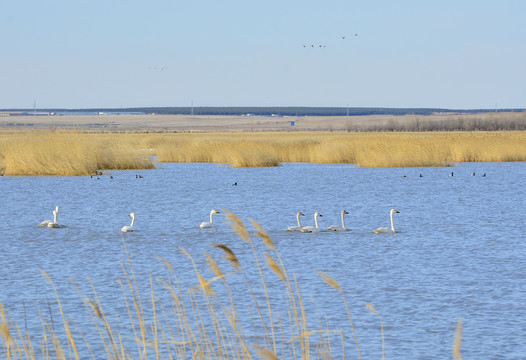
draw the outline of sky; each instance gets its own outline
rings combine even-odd
[[[526,0],[265,0],[153,0],[149,1],[127,0],[0,0],[0,109],[64,108],[68,109],[191,106],[276,106],[432,108],[465,109],[526,108]]]

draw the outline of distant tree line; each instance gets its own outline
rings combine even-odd
[[[118,113],[135,112],[153,113],[167,115],[174,114],[193,115],[243,115],[266,116],[353,116],[378,115],[429,115],[437,113],[453,113],[462,114],[492,112],[521,112],[525,109],[476,109],[464,110],[432,108],[403,108],[359,107],[253,107],[140,107],[138,108],[102,108],[80,109],[44,109],[49,112],[114,112]],[[4,111],[30,111],[33,109],[5,109]],[[42,109],[38,111],[45,111]]]
[[[346,130],[350,132],[381,132],[390,131],[394,132],[445,131],[522,131],[526,130],[526,111],[512,116],[508,113],[501,117],[497,114],[490,116],[487,113],[483,115],[474,115],[474,117],[448,116],[444,119],[432,117],[427,118],[395,117],[389,119],[365,121],[358,121],[348,120],[346,123]]]

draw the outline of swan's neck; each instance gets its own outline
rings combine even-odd
[[[395,232],[393,217],[393,212],[391,212],[390,215],[391,228],[392,232]]]
[[[213,216],[214,212],[212,211],[210,214],[210,223],[214,222],[213,221]]]
[[[297,214],[297,223],[299,228],[301,229],[302,227],[300,221],[300,214]]]
[[[58,214],[56,210],[54,213],[53,211],[54,218],[53,222],[56,223],[57,223],[57,220]]]
[[[344,229],[346,229],[344,218],[344,213],[341,213],[342,227]]]
[[[319,228],[318,221],[318,216],[317,215],[314,217],[315,221],[315,227],[318,228]]]
[[[132,216],[132,220],[130,226],[131,227],[133,227],[135,219],[135,216]]]

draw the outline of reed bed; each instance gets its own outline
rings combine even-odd
[[[411,167],[442,166],[463,162],[483,162],[526,161],[526,131],[504,131],[486,132],[384,132],[380,133],[310,132],[185,134],[150,134],[150,146],[154,148],[160,162],[214,162],[231,164],[233,166],[274,166],[283,162],[340,163],[354,164],[361,167]]]
[[[361,358],[359,343],[345,291],[330,275],[319,271],[321,278],[327,285],[327,291],[334,291],[341,299],[342,317],[348,319],[348,327],[333,329],[327,320],[319,322],[306,311],[300,284],[295,275],[286,268],[274,243],[266,231],[256,222],[251,220],[256,234],[251,234],[242,221],[232,212],[225,210],[227,217],[249,256],[243,264],[227,244],[212,244],[216,256],[205,254],[208,270],[201,268],[184,248],[180,251],[188,257],[188,267],[194,269],[194,287],[182,288],[172,264],[166,259],[160,258],[166,269],[166,277],[158,279],[150,279],[150,290],[141,291],[128,251],[127,258],[123,263],[123,274],[119,281],[122,300],[129,314],[123,314],[103,303],[99,297],[94,284],[90,284],[90,293],[85,295],[74,282],[91,323],[84,324],[81,329],[65,311],[52,279],[42,270],[42,274],[55,291],[54,311],[59,316],[46,316],[46,311],[40,311],[42,327],[41,334],[23,332],[20,325],[11,320],[4,306],[0,302],[0,359],[74,359],[101,358],[101,350],[108,359],[255,359],[330,359]],[[378,348],[384,355],[383,326],[371,316],[371,322],[378,327]],[[256,267],[256,279],[249,280],[245,273]],[[281,286],[269,286],[269,277],[280,280]],[[380,316],[371,304],[359,311],[371,310],[373,315]],[[241,283],[243,289],[241,295],[234,292]],[[275,305],[276,299],[284,299],[280,306]],[[239,295],[244,299],[242,307],[238,302]],[[217,260],[217,255],[223,255],[222,259]],[[248,302],[249,311],[244,310]],[[317,328],[311,324],[320,324]]]
[[[130,133],[125,136],[117,134],[90,133],[71,130],[40,130],[18,132],[14,131],[2,132],[0,136],[0,173],[7,175],[92,175],[101,170],[142,169],[154,168],[155,166],[150,154],[140,146],[137,137]]]
[[[443,166],[463,162],[491,162],[526,161],[526,131],[495,131],[407,132],[257,132],[211,133],[96,133],[64,130],[43,130],[0,132],[0,173],[8,175],[89,175],[101,170],[135,169],[154,168],[154,157],[160,162],[183,162],[188,163],[203,162],[228,164],[235,167],[256,167],[277,166],[284,162],[339,163],[354,164],[361,167],[416,167]]]

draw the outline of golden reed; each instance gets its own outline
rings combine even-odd
[[[148,146],[154,150],[159,162],[206,162],[225,163],[234,166],[276,166],[283,162],[340,163],[348,163],[363,167],[398,167],[441,166],[461,162],[485,162],[526,161],[526,131],[483,131],[471,132],[450,132],[285,132],[237,133],[147,134],[145,140]]]
[[[225,210],[232,228],[239,238],[238,244],[233,240],[232,246],[246,255],[242,264],[228,245],[214,244],[215,257],[205,253],[208,270],[199,265],[188,252],[181,248],[181,252],[189,258],[186,266],[180,262],[177,267],[187,279],[194,272],[193,286],[181,287],[175,267],[167,259],[159,258],[165,265],[166,273],[150,277],[149,286],[140,291],[131,257],[123,240],[125,259],[122,263],[123,271],[115,285],[122,294],[122,300],[115,309],[103,301],[90,279],[87,293],[71,278],[85,309],[76,310],[82,319],[78,322],[66,312],[54,281],[41,269],[42,275],[52,288],[56,298],[48,304],[48,312],[39,310],[41,326],[40,330],[29,330],[11,319],[5,306],[0,301],[0,359],[70,359],[101,358],[101,353],[94,354],[94,350],[103,351],[108,359],[249,359],[329,359],[362,358],[357,335],[345,289],[327,273],[317,272],[328,287],[325,291],[334,291],[341,299],[341,318],[348,318],[348,324],[339,323],[337,329],[332,329],[328,319],[320,321],[320,313],[307,311],[296,275],[286,268],[276,246],[266,231],[254,220],[255,237],[247,230],[243,221],[232,212]],[[367,308],[380,319],[380,328],[382,359],[385,359],[384,328],[381,316],[371,304],[366,304]],[[454,359],[460,359],[461,325],[459,320],[453,351]],[[215,259],[221,254],[227,254],[223,261]],[[262,256],[266,259],[265,264],[258,260]],[[248,277],[246,272],[259,275]]]
[[[36,130],[32,131],[0,131],[0,173],[7,175],[88,175],[100,170],[141,169],[155,167],[154,158],[160,162],[204,162],[228,164],[235,167],[255,167],[276,166],[284,162],[339,163],[354,164],[361,167],[414,167],[441,166],[462,162],[491,162],[526,161],[526,131],[472,131],[422,132],[245,132],[211,133],[125,133],[87,132],[67,130]]]
[[[67,359],[95,358],[96,354],[86,354],[94,349],[103,350],[107,357],[113,359],[148,358],[207,359],[225,358],[232,359],[279,359],[342,358],[353,338],[346,335],[352,325],[335,330],[330,328],[330,324],[322,322],[315,328],[317,313],[307,314],[298,282],[287,270],[273,241],[259,224],[252,222],[256,230],[255,239],[247,230],[243,222],[233,213],[226,210],[233,230],[239,237],[238,249],[245,247],[244,252],[252,255],[243,265],[227,245],[215,244],[212,250],[228,256],[222,261],[209,254],[205,255],[209,269],[198,269],[197,263],[188,252],[181,248],[181,252],[189,258],[183,274],[187,277],[194,273],[193,286],[181,288],[175,269],[168,260],[160,258],[166,268],[166,274],[150,280],[149,288],[141,293],[130,256],[123,241],[126,257],[117,287],[121,286],[122,298],[119,311],[107,306],[98,295],[94,284],[90,283],[88,293],[81,292],[79,285],[72,280],[84,305],[84,310],[91,322],[82,321],[82,330],[65,311],[53,280],[41,269],[42,274],[55,292],[56,300],[48,304],[49,314],[40,311],[41,333],[26,333],[19,324],[11,320],[5,308],[0,301],[0,358],[13,359]],[[350,320],[349,310],[343,289],[338,287],[339,292]],[[357,343],[348,352],[361,356]],[[260,275],[250,279],[245,272],[255,270]],[[122,314],[122,304],[127,310],[128,314]],[[266,260],[265,264],[257,259],[263,256]],[[61,316],[52,317],[53,310]],[[261,241],[265,248],[254,244]],[[239,293],[239,283],[244,289]],[[247,306],[251,315],[246,314]],[[283,299],[279,304],[276,299]],[[244,309],[240,314],[238,308]]]
[[[0,173],[7,175],[87,175],[94,174],[100,170],[142,169],[155,167],[153,160],[147,150],[140,147],[136,137],[132,133],[127,135],[99,133],[90,133],[71,130],[36,130],[34,131],[8,131],[0,132]]]

